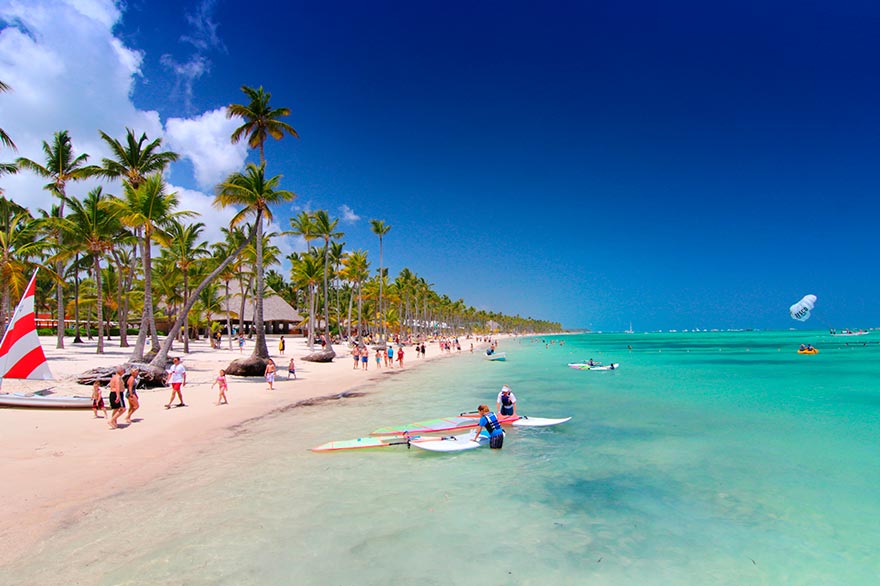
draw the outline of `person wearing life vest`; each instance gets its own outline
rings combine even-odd
[[[496,403],[496,410],[503,416],[507,416],[516,415],[516,398],[507,384],[504,384],[498,395]]]
[[[504,434],[500,423],[494,413],[492,413],[487,405],[481,405],[477,408],[480,415],[479,426],[480,426],[472,441],[478,441],[480,433],[485,429],[489,436],[489,447],[492,449],[501,449],[503,444]]]

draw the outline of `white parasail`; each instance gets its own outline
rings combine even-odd
[[[814,308],[817,298],[815,295],[810,294],[804,296],[801,300],[794,304],[790,308],[790,314],[793,319],[800,321],[806,321],[811,315],[810,311]]]

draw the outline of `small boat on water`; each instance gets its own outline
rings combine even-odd
[[[861,330],[854,331],[847,329],[838,332],[832,329],[830,332],[830,336],[839,337],[860,336],[870,334],[870,331],[859,329]]]
[[[495,352],[491,354],[488,353],[484,355],[484,359],[492,361],[506,361],[506,352]]]
[[[4,379],[52,380],[52,376],[36,331],[34,313],[35,272],[26,289],[21,300],[16,308],[0,343],[0,388]],[[10,393],[0,391],[0,406],[15,407],[59,408],[91,408],[91,397],[57,395],[48,389],[30,393]]]

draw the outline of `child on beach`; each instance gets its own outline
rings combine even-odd
[[[245,344],[245,340],[244,335],[240,336],[238,341],[240,352],[241,353],[243,353],[243,349]]]
[[[95,380],[93,385],[92,400],[92,405],[94,414],[94,418],[98,418],[98,409],[103,410],[105,419],[107,419],[108,415],[104,402],[102,394],[99,380]]]
[[[296,372],[295,367],[294,358],[291,358],[288,367],[288,381],[292,375],[294,379],[296,379]]]
[[[403,368],[404,355],[404,351],[402,346],[398,349],[397,358],[400,368]]]
[[[267,390],[274,390],[273,386],[275,378],[276,367],[273,360],[269,359],[267,366],[266,365],[265,377],[269,386]]]
[[[279,347],[279,351],[281,355],[283,355],[285,350],[285,343],[284,336],[280,336]]]
[[[377,349],[376,352],[375,356],[376,368],[381,368],[382,354],[381,350]]]
[[[221,403],[224,404],[229,404],[226,396],[226,392],[228,388],[224,369],[219,370],[219,375],[212,384],[212,390],[215,385],[219,385],[219,394],[218,399],[216,404],[218,407]]]

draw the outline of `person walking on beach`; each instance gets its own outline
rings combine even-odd
[[[240,353],[243,353],[243,349],[245,344],[245,339],[243,335],[241,335],[238,340],[239,350],[240,348]]]
[[[381,368],[382,356],[383,353],[378,349],[376,350],[375,359],[376,367],[377,369]]]
[[[393,368],[394,357],[394,353],[393,348],[390,344],[387,348],[387,357],[386,366]]]
[[[266,368],[265,373],[265,377],[269,386],[268,385],[268,390],[274,390],[273,386],[275,378],[276,368],[275,364],[273,360],[269,359]]]
[[[296,372],[295,367],[294,358],[292,357],[289,362],[288,367],[288,381],[292,375],[295,380],[296,378]]]
[[[125,423],[130,424],[132,420],[133,413],[139,408],[139,399],[136,388],[140,381],[139,378],[139,368],[133,368],[126,383],[127,390],[125,396],[129,401],[129,408]]]
[[[94,414],[94,418],[98,418],[98,411],[99,409],[103,410],[105,421],[108,417],[108,413],[103,398],[99,380],[95,380],[93,384],[92,401],[92,406]]]
[[[480,416],[479,427],[472,441],[478,441],[480,434],[484,428],[489,436],[489,445],[491,449],[502,449],[504,436],[502,427],[495,414],[491,412],[487,405],[479,405],[478,412]]]
[[[404,352],[402,345],[398,350],[397,357],[398,362],[400,368],[403,368]]]
[[[285,350],[285,343],[284,336],[280,336],[279,347],[279,351],[281,355],[283,355]]]
[[[356,345],[352,348],[351,353],[353,360],[353,370],[357,370],[359,365],[360,351],[359,347]]]
[[[166,409],[170,409],[171,405],[174,401],[176,395],[179,401],[178,407],[186,406],[182,396],[182,387],[186,385],[186,368],[182,365],[179,357],[173,358],[171,369],[167,370],[166,379],[166,384],[169,380],[172,388],[172,394],[168,404],[164,405]]]
[[[118,418],[125,412],[124,396],[124,388],[122,376],[124,372],[123,366],[118,366],[115,373],[111,378],[109,385],[110,391],[109,397],[110,407],[112,410],[111,418],[108,424],[111,429],[116,429],[118,426]]]
[[[361,350],[360,355],[361,361],[361,365],[363,370],[368,370],[369,354],[369,350],[365,345]]]
[[[502,416],[516,416],[516,398],[507,384],[504,384],[498,395],[496,403],[496,408]]]
[[[219,394],[218,399],[216,405],[218,406],[221,404],[229,404],[226,395],[227,388],[226,374],[224,369],[221,369],[218,376],[212,384],[212,390],[215,385],[219,385]]]

